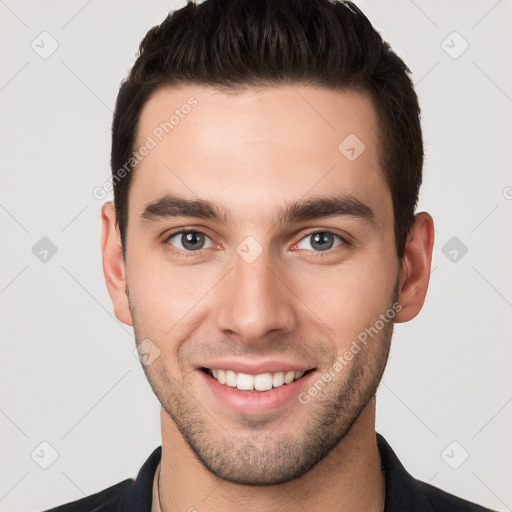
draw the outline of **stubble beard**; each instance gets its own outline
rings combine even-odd
[[[241,416],[239,426],[242,434],[230,431],[230,425],[222,425],[222,418],[209,413],[206,405],[188,389],[186,383],[179,382],[167,371],[160,357],[151,365],[142,367],[153,390],[163,408],[173,421],[197,460],[217,478],[233,483],[250,486],[269,486],[282,484],[298,478],[308,472],[345,438],[363,410],[376,392],[387,362],[393,330],[393,322],[390,322],[353,357],[352,364],[343,369],[339,378],[330,382],[325,389],[307,404],[301,404],[298,400],[295,409],[304,418],[303,425],[297,426],[292,413],[274,423],[247,416]],[[138,332],[134,307],[130,300],[137,344],[143,339]],[[392,303],[396,302],[398,294],[396,286]],[[285,429],[288,420],[293,428]]]

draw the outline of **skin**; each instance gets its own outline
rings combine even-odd
[[[263,361],[271,358],[300,362],[315,367],[319,378],[351,347],[352,341],[398,301],[395,323],[412,320],[422,308],[428,285],[434,236],[433,220],[428,213],[417,214],[401,262],[396,256],[392,201],[379,160],[376,113],[369,98],[362,93],[296,85],[251,89],[236,95],[194,85],[159,89],[147,102],[142,113],[136,147],[192,95],[199,104],[137,165],[129,194],[126,261],[122,254],[115,210],[109,202],[102,207],[102,247],[105,278],[117,319],[134,327],[137,344],[148,337],[161,353],[144,371],[161,404],[162,455],[159,491],[162,511],[196,509],[202,511],[297,510],[299,506],[311,512],[322,510],[383,511],[384,483],[375,434],[375,393],[387,360],[393,325],[390,321],[307,405],[293,399],[277,410],[266,414],[241,414],[225,406],[205,384],[199,368],[206,361],[232,359]],[[348,215],[278,225],[274,213],[285,203],[335,193],[351,194],[374,210],[374,222]],[[169,217],[155,222],[139,220],[145,206],[166,193],[214,201],[228,209],[233,223],[185,217]],[[167,238],[182,227],[206,234],[204,250],[187,252],[181,237]],[[337,148],[349,134],[356,134],[366,148],[356,160],[350,161]],[[250,264],[236,252],[238,245],[250,235],[260,244],[262,253]],[[325,252],[314,248],[311,232],[334,232],[334,246]]]

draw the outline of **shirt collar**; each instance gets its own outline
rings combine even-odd
[[[398,512],[414,510],[416,512],[432,512],[432,508],[424,495],[419,482],[408,473],[390,446],[381,434],[376,433],[378,447],[381,459],[381,465],[385,472],[385,484],[386,488],[385,505],[385,512]]]

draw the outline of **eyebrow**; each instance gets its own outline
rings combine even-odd
[[[373,224],[375,220],[375,215],[372,209],[356,197],[348,194],[338,196],[314,197],[293,203],[287,203],[275,212],[275,224],[282,225],[308,220],[341,216],[348,216],[361,219]],[[140,217],[140,221],[158,222],[174,217],[187,217],[204,219],[226,224],[233,224],[233,218],[225,207],[205,199],[190,199],[172,194],[167,194],[162,197],[146,205]]]

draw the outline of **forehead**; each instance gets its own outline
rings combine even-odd
[[[379,162],[377,117],[369,96],[355,91],[336,91],[320,87],[289,85],[251,89],[235,94],[197,85],[166,87],[157,90],[142,109],[135,147],[136,151],[146,145],[149,149],[136,165],[130,192],[130,206],[140,210],[149,202],[168,193],[211,200],[236,208],[240,214],[255,220],[259,213],[264,214],[272,204],[297,200],[311,194],[349,193],[370,204],[377,215],[388,215],[390,204],[390,194]]]

